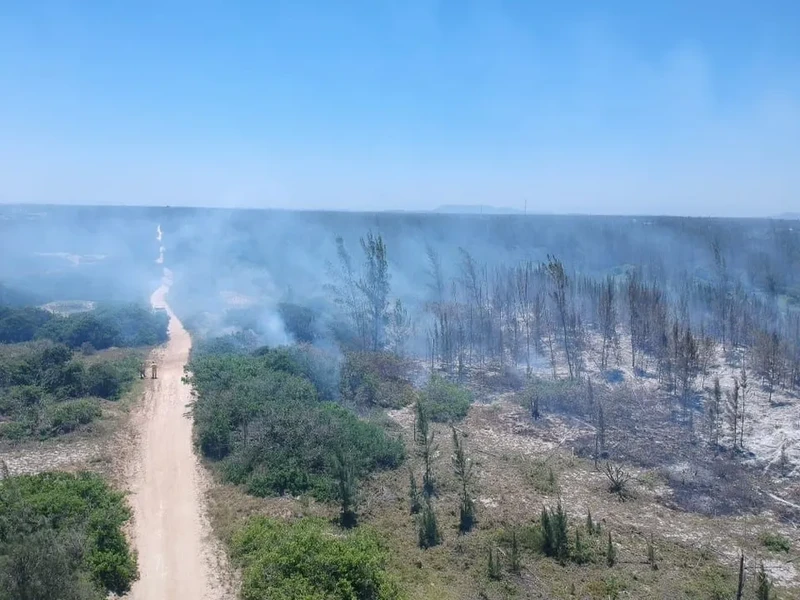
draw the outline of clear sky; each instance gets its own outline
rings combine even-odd
[[[0,202],[147,204],[425,210],[444,204],[491,204],[547,212],[767,215],[800,210],[800,1],[738,0],[568,2],[436,0],[290,1],[0,0]]]

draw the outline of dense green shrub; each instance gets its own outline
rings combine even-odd
[[[2,305],[0,309],[0,343],[17,343],[33,340],[38,330],[53,318],[52,314],[42,309],[31,307],[26,307],[13,309]]]
[[[100,402],[94,398],[81,398],[83,399],[70,400],[48,405],[44,409],[39,429],[42,435],[57,435],[72,432],[80,426],[88,424],[101,416]]]
[[[131,516],[122,495],[110,489],[99,476],[92,474],[43,473],[38,475],[10,477],[0,481],[0,600],[39,599],[100,600],[107,597],[109,593],[122,594],[128,591],[137,574],[136,560],[121,529]]]
[[[466,415],[472,402],[472,395],[469,390],[455,383],[450,382],[437,375],[433,375],[423,391],[423,402],[430,420],[437,422],[451,422],[463,419]]]
[[[141,358],[134,353],[109,359],[100,355],[89,358],[74,352],[64,345],[42,340],[23,344],[0,345],[0,417],[13,421],[3,425],[0,438],[15,441],[31,435],[51,436],[70,432],[100,416],[99,398],[115,401],[126,391],[135,379]]]
[[[243,568],[242,597],[246,600],[392,600],[400,597],[397,586],[386,572],[387,553],[376,534],[367,528],[361,527],[346,534],[334,531],[322,520],[308,518],[291,523],[256,516],[233,537],[233,557]]]
[[[48,339],[77,349],[87,345],[95,349],[103,349],[111,347],[130,347],[154,345],[166,341],[168,318],[166,313],[134,305],[103,306],[91,311],[83,312],[67,316],[56,315],[42,309],[31,307],[13,308],[5,306],[0,307],[0,343],[14,343],[25,342],[37,339]]]
[[[293,351],[264,349],[254,356],[201,356],[190,364],[191,380],[198,394],[194,408],[197,442],[204,456],[221,462],[220,470],[230,482],[246,485],[249,492],[258,495],[311,493],[320,498],[331,499],[336,495],[336,455],[346,454],[356,477],[362,477],[373,470],[396,467],[403,458],[403,447],[400,441],[389,437],[380,426],[358,419],[352,412],[336,404],[320,401],[317,389],[307,375],[308,367]]]

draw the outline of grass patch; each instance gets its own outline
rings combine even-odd
[[[534,460],[527,470],[526,475],[528,480],[538,492],[547,495],[554,495],[560,493],[560,486],[557,475],[552,466],[541,460]]]

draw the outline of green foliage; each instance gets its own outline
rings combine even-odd
[[[550,495],[559,493],[560,487],[557,476],[553,469],[543,461],[539,460],[535,460],[528,471],[527,475],[536,490],[541,493]]]
[[[69,400],[45,406],[39,428],[40,433],[45,436],[62,434],[72,432],[80,426],[88,424],[101,416],[101,408],[98,400],[93,398],[81,398],[83,399]]]
[[[433,375],[423,391],[423,401],[429,417],[433,422],[454,422],[463,419],[466,415],[472,402],[472,395],[469,390],[455,383],[450,382],[438,375]]]
[[[469,492],[469,488],[472,477],[472,465],[466,454],[464,442],[454,426],[452,429],[452,437],[454,449],[452,460],[455,474],[459,481],[461,487],[460,494],[459,521],[459,532],[463,534],[471,531],[475,523],[475,510],[474,503]]]
[[[130,347],[155,345],[166,341],[168,318],[166,314],[134,305],[100,307],[92,311],[65,316],[53,315],[37,329],[32,338],[47,339],[64,344],[72,348],[78,348],[87,343],[97,350],[112,347]]]
[[[427,497],[422,512],[419,518],[418,527],[418,542],[420,547],[425,549],[437,546],[441,543],[441,536],[435,512],[430,498]]]
[[[336,404],[319,401],[318,390],[308,376],[308,366],[293,349],[263,349],[252,356],[225,355],[196,357],[190,365],[191,381],[199,395],[194,407],[195,426],[198,446],[206,457],[220,462],[220,470],[229,482],[246,485],[250,493],[261,496],[288,493],[294,494],[311,493],[320,499],[341,501],[341,474],[335,457],[346,456],[353,484],[370,472],[398,466],[403,458],[403,446],[399,440],[390,438],[380,426],[359,419],[350,411]]]
[[[356,523],[356,511],[358,500],[358,483],[349,457],[343,454],[339,454],[336,458],[335,465],[335,474],[337,482],[338,499],[341,505],[340,518],[340,522],[343,527],[353,527]]]
[[[72,352],[67,346],[46,341],[39,341],[22,344],[0,345],[0,416],[11,420],[0,428],[0,438],[16,441],[35,435],[45,437],[67,433],[91,422],[101,414],[99,399],[116,400],[129,388],[135,378],[140,359],[132,354],[111,360],[96,355],[89,358]]]
[[[432,430],[427,409],[419,398],[415,405],[415,414],[414,435],[418,453],[423,460],[424,467],[423,482],[423,491],[427,498],[435,494],[436,483],[433,471],[433,460],[437,450],[438,446],[435,442],[435,432]]]
[[[545,555],[554,558],[563,563],[567,561],[570,556],[570,550],[568,536],[568,518],[559,499],[556,510],[549,510],[543,506],[540,524],[542,535],[542,550]]]
[[[413,471],[409,470],[410,482],[409,498],[410,502],[410,514],[418,514],[422,509],[422,495],[418,487]]]
[[[519,574],[521,570],[520,544],[519,543],[516,530],[512,531],[509,555],[509,570],[514,574]]]
[[[210,337],[197,336],[197,340],[193,342],[191,355],[194,360],[205,355],[249,355],[259,347],[258,338],[253,332],[247,331],[240,331],[220,336]]]
[[[32,307],[12,308],[5,306],[0,306],[0,342],[5,344],[25,342],[33,340],[40,329],[54,317],[51,313],[42,309]]]
[[[778,533],[766,532],[761,537],[761,541],[764,546],[773,552],[781,552],[788,553],[791,549],[791,540],[788,538]]]
[[[655,550],[655,547],[652,534],[651,534],[647,541],[647,561],[650,566],[652,570],[658,570],[658,567]]]
[[[608,567],[612,567],[616,564],[617,556],[616,548],[612,540],[611,532],[608,532],[608,540],[606,552],[606,562]]]
[[[759,566],[759,569],[757,573],[757,583],[756,596],[757,600],[771,600],[773,597],[771,592],[772,590],[772,586],[764,567],[763,561]]]
[[[494,548],[490,547],[488,553],[488,577],[493,580],[500,580],[502,576],[502,564],[497,552]]]
[[[588,562],[587,550],[582,540],[579,529],[575,529],[574,544],[572,551],[572,560],[578,564],[583,564]]]
[[[0,600],[54,599],[99,600],[111,593],[122,594],[128,591],[137,574],[136,561],[121,529],[131,516],[122,495],[110,489],[99,476],[92,474],[45,473],[41,475],[9,477],[0,482]]]
[[[0,424],[0,439],[5,439],[14,442],[20,441],[29,435],[29,429],[25,424],[18,422],[8,422]]]
[[[372,408],[376,407],[397,409],[407,405],[415,400],[415,392],[409,377],[411,365],[408,361],[394,354],[386,352],[351,352],[346,355],[342,368],[340,389],[342,400],[360,408]]]
[[[261,517],[250,519],[234,537],[232,544],[232,556],[243,569],[241,596],[245,600],[393,600],[400,597],[396,584],[386,573],[387,554],[375,532],[363,527],[344,534],[333,531],[322,520],[306,518],[292,524]]]

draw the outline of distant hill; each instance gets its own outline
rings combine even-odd
[[[437,213],[458,214],[523,214],[521,210],[508,207],[500,207],[485,205],[442,205],[432,211]]]
[[[781,219],[793,219],[800,220],[800,213],[788,212],[779,215],[778,214],[776,218]]]

